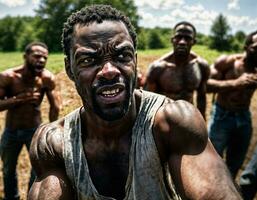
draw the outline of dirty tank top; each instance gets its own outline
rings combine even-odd
[[[163,167],[161,164],[159,156],[152,132],[155,114],[164,101],[165,100],[165,96],[155,94],[150,92],[142,91],[142,98],[139,112],[132,131],[132,139],[129,156],[129,171],[126,183],[125,190],[126,192],[124,200],[176,200],[181,198],[176,193],[171,180],[167,165]],[[113,198],[104,196],[99,194],[94,186],[91,178],[90,177],[86,156],[84,152],[82,144],[81,129],[80,109],[77,109],[65,117],[64,130],[64,156],[66,172],[73,186],[74,190],[78,199],[83,200],[116,200]]]

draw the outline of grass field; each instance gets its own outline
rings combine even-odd
[[[64,72],[64,64],[63,59],[64,57],[62,53],[50,53],[47,65],[47,68],[56,74],[56,80],[57,86],[60,91],[62,98],[62,108],[60,113],[60,117],[62,117],[69,112],[75,108],[81,105],[80,100],[76,92],[72,82],[69,80]],[[27,151],[24,147],[19,157],[18,166],[18,181],[20,194],[22,200],[25,200],[27,195],[27,186],[29,178],[29,172],[31,168]],[[172,50],[170,49],[162,49],[158,50],[154,50],[138,51],[138,66],[143,70],[141,71],[146,72],[147,66],[156,59]],[[11,53],[0,53],[0,71],[19,65],[23,63],[22,52],[15,52]],[[253,122],[253,138],[251,142],[245,163],[248,161],[257,142],[257,104],[256,106],[257,98],[257,94],[255,93],[252,103],[251,107]],[[207,60],[211,64],[222,53],[212,50],[208,49],[207,47],[203,46],[196,45],[192,50]],[[44,99],[41,109],[42,111],[43,122],[48,122],[48,114],[49,106],[46,100]],[[0,160],[0,200],[3,198],[3,194],[2,165]],[[0,136],[4,127],[5,116],[5,112],[0,112]],[[209,116],[211,108],[211,95],[208,94],[207,99],[208,99],[207,106],[207,121]],[[224,52],[228,55],[230,53]]]
[[[17,66],[23,63],[23,52],[19,52],[1,53],[0,51],[0,71],[2,71],[11,67]],[[144,59],[151,57],[152,58],[158,58],[168,52],[171,51],[171,47],[166,49],[148,50],[141,51],[141,50],[138,51],[139,67],[140,67],[144,70],[145,70],[147,66],[143,64],[149,64],[148,60],[147,59],[144,63]],[[50,53],[48,59],[47,64],[47,68],[51,71],[55,73],[57,73],[63,70],[64,64],[64,57],[63,53]],[[215,50],[212,50],[205,46],[196,45],[193,47],[193,51],[198,54],[204,58],[211,64],[221,53]],[[224,52],[227,53],[229,52]]]

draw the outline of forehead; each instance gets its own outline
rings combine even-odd
[[[182,24],[178,26],[177,26],[175,30],[175,35],[184,34],[194,34],[194,31],[192,27],[188,25]]]
[[[42,54],[47,55],[48,54],[48,50],[43,47],[38,45],[35,45],[31,47],[31,53],[36,54]]]
[[[74,28],[73,49],[73,51],[82,46],[93,48],[99,48],[103,46],[108,45],[111,43],[117,44],[121,43],[125,41],[132,44],[133,46],[133,42],[131,37],[126,27],[123,22],[118,21],[114,21],[106,20],[101,23],[94,22],[87,25],[77,24]]]

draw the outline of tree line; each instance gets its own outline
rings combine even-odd
[[[133,0],[61,0],[63,1],[55,0],[41,0],[38,8],[35,17],[23,16],[19,16],[15,17],[7,16],[1,19],[0,20],[0,51],[22,51],[27,44],[32,41],[42,41],[47,44],[51,52],[57,52],[62,50],[61,43],[61,36],[63,24],[71,13],[89,4],[109,4],[124,12],[131,19],[132,23],[135,27],[138,34],[138,49],[155,49],[166,48],[170,46],[170,39],[172,34],[171,29],[173,28],[162,28],[158,27],[150,29],[150,28],[139,27],[138,24],[140,17],[137,12],[137,8],[135,5]],[[211,48],[223,51],[238,51],[242,50],[245,37],[245,33],[242,31],[238,31],[233,35],[229,34],[230,27],[225,17],[221,13],[214,21],[210,31],[211,35],[205,35],[201,33],[197,33],[197,44],[209,46]]]

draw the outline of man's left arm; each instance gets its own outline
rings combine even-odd
[[[193,106],[187,102],[179,100],[172,103],[169,103],[160,108],[155,118],[154,136],[161,158],[164,158],[163,162],[168,162],[171,175],[176,188],[183,200],[184,199],[218,200],[240,200],[242,199],[231,178],[229,172],[220,156],[217,154],[208,138],[206,126],[205,122],[199,111]]]
[[[51,74],[47,82],[47,87],[46,94],[48,99],[49,105],[50,103],[49,117],[49,121],[51,122],[57,120],[58,118],[61,105],[61,102],[59,92],[56,88],[55,79],[54,75]]]
[[[205,120],[206,119],[205,115],[206,109],[206,101],[207,85],[207,81],[210,75],[210,69],[208,64],[206,60],[200,59],[199,62],[199,64],[201,72],[201,82],[197,90],[197,95],[196,99],[197,103],[197,107],[200,111]]]

